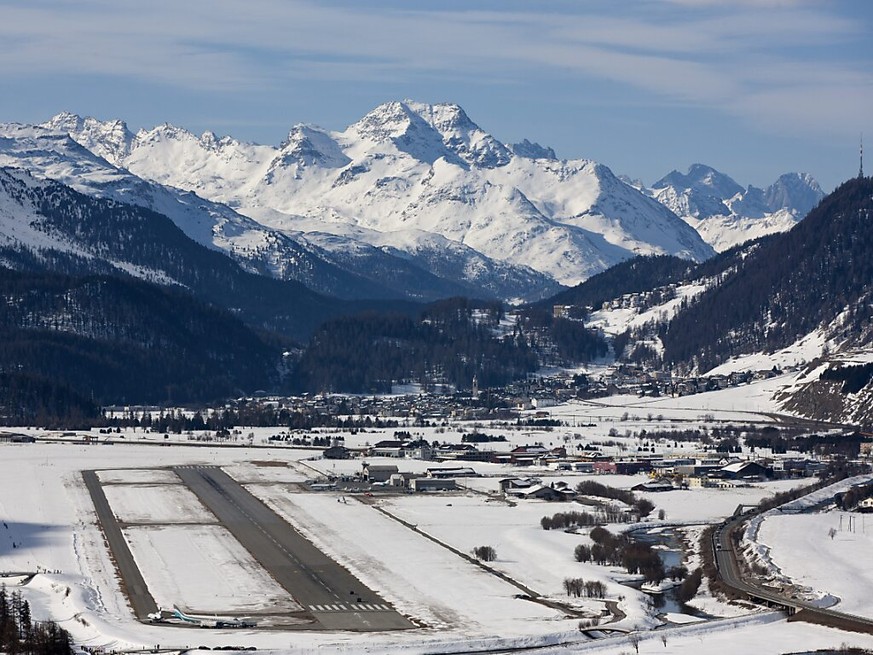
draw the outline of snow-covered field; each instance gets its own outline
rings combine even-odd
[[[173,471],[162,469],[122,469],[118,470],[102,470],[97,472],[97,476],[102,485],[119,484],[181,484],[181,481]]]
[[[873,575],[868,568],[858,564],[868,558],[873,544],[873,516],[839,511],[831,501],[835,494],[845,492],[853,486],[871,484],[873,475],[865,474],[835,483],[756,517],[746,525],[743,541],[746,557],[768,570],[774,585],[792,585],[794,593],[822,607],[831,607],[840,612],[873,618],[873,603],[868,592],[873,581]]]
[[[360,472],[361,460],[329,462],[310,450],[260,447],[245,448],[193,447],[177,442],[161,448],[143,445],[140,432],[111,447],[65,444],[0,444],[0,571],[43,571],[24,590],[37,618],[55,617],[80,644],[115,649],[235,644],[285,652],[437,653],[538,646],[571,642],[573,652],[633,653],[627,636],[589,643],[577,629],[578,617],[516,597],[521,589],[463,557],[475,546],[492,545],[498,553],[492,569],[540,594],[566,602],[561,583],[566,576],[602,581],[627,616],[618,627],[644,627],[640,652],[699,653],[703,644],[710,655],[735,652],[788,653],[846,644],[873,648],[873,638],[799,623],[786,624],[781,616],[769,613],[649,630],[659,623],[643,595],[619,584],[625,573],[574,561],[573,548],[588,538],[584,529],[578,534],[541,530],[539,520],[568,506],[521,500],[512,507],[494,497],[498,478],[514,475],[533,475],[574,484],[584,476],[539,469],[514,469],[492,463],[471,465],[489,477],[464,480],[469,489],[454,493],[352,498],[339,502],[342,492],[306,493],[299,483],[323,473],[339,474]],[[397,633],[367,634],[272,630],[207,630],[140,624],[134,620],[120,589],[80,471],[96,469],[115,514],[132,525],[124,529],[150,588],[162,605],[178,604],[194,611],[258,613],[259,609],[291,608],[293,603],[196,501],[167,467],[196,464],[220,465],[283,515],[316,544],[422,627]],[[864,576],[869,542],[860,519],[855,532],[828,537],[830,515],[822,515],[816,525],[763,524],[759,535],[786,576],[841,598],[844,609],[862,610],[870,581]],[[649,403],[633,397],[588,407],[577,403],[552,409],[596,426],[541,430],[481,427],[507,436],[506,450],[519,443],[562,443],[581,432],[580,444],[605,440],[610,426],[623,424],[633,431],[683,418],[682,426],[726,420],[747,421],[763,404],[733,389],[681,399],[663,399],[648,418]],[[783,482],[728,489],[699,489],[648,495],[670,524],[681,524],[692,534],[698,525],[730,514],[737,507],[798,484]],[[413,430],[428,439],[456,440],[473,425]],[[349,446],[393,437],[391,430],[346,435]],[[639,476],[597,476],[599,481],[626,489],[644,478]],[[709,598],[703,607],[729,617],[744,612]],[[579,601],[574,607],[595,616],[604,609],[598,601]],[[402,460],[403,470],[424,471],[431,463]],[[636,450],[638,436],[616,437],[629,450]],[[257,445],[277,430],[252,429]],[[691,453],[693,445],[679,443],[657,447]],[[809,561],[827,556],[836,564],[815,568]],[[153,469],[137,470],[144,461]]]
[[[206,523],[215,522],[214,516],[205,508],[191,491],[179,483],[160,485],[104,485],[104,492],[117,519],[123,523]]]
[[[367,586],[377,589],[403,613],[417,617],[431,628],[443,631],[462,630],[471,636],[484,631],[527,633],[538,633],[544,624],[562,625],[562,629],[573,629],[575,623],[564,619],[559,612],[528,601],[515,599],[520,590],[479,568],[377,511],[374,507],[354,500],[338,504],[335,494],[296,494],[292,497],[275,486],[248,488],[291,522],[327,554],[344,563]]]
[[[147,584],[159,606],[165,608],[176,606],[184,611],[194,613],[250,613],[264,611],[300,611],[300,607],[263,569],[225,528],[215,525],[183,526],[141,526],[125,528],[124,533],[138,566],[143,573]]]
[[[833,609],[850,614],[873,617],[873,599],[870,594],[873,584],[873,571],[867,566],[859,566],[860,562],[868,561],[873,550],[873,516],[833,512],[805,515],[783,515],[775,514],[768,516],[759,529],[758,540],[768,545],[771,561],[785,577],[798,584],[811,589],[819,596],[832,596],[839,600]]]
[[[469,553],[477,546],[489,545],[496,549],[497,557],[491,566],[544,595],[561,600],[569,600],[562,588],[564,578],[579,578],[606,583],[608,598],[626,597],[620,608],[631,617],[630,625],[648,628],[659,623],[648,616],[648,601],[645,594],[618,584],[615,580],[627,580],[631,577],[622,571],[574,561],[573,552],[577,543],[591,545],[586,529],[575,535],[559,530],[544,531],[540,525],[540,518],[576,508],[542,501],[521,502],[514,507],[502,502],[490,502],[480,496],[459,496],[451,497],[429,496],[424,498],[402,497],[385,503],[388,511],[462,552]],[[577,602],[573,605],[587,609],[596,617],[604,607],[602,603],[594,601]]]

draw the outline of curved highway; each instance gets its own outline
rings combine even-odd
[[[789,620],[801,620],[852,631],[873,634],[873,620],[868,618],[819,607],[798,598],[782,594],[775,590],[766,588],[758,584],[756,580],[750,577],[745,577],[738,563],[731,535],[746,520],[752,517],[755,511],[731,517],[716,528],[713,533],[712,542],[715,563],[719,574],[725,584],[749,599],[766,605],[784,608],[789,614]]]

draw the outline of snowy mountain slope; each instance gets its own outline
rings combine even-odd
[[[482,255],[474,249],[436,234],[410,230],[397,232],[377,233],[359,228],[345,230],[345,237],[313,230],[300,235],[299,239],[330,253],[332,260],[364,273],[371,272],[380,265],[394,266],[395,271],[390,277],[390,282],[402,283],[399,261],[421,274],[424,270],[445,283],[446,289],[442,296],[456,295],[479,296],[505,299],[518,302],[547,297],[561,287],[542,274],[522,266],[514,266]],[[458,280],[454,283],[455,291],[449,293],[447,280]],[[358,237],[351,241],[347,238],[351,232]]]
[[[702,164],[693,164],[686,175],[675,170],[654,184],[651,189],[642,189],[681,217],[701,235],[705,241],[721,252],[746,241],[769,234],[788,231],[812,209],[825,196],[817,182],[808,174],[786,173],[765,190],[750,186],[745,189],[728,176]]]
[[[726,215],[716,215],[701,219],[690,216],[684,217],[687,223],[692,227],[719,253],[750,240],[755,239],[771,234],[785,232],[791,229],[802,218],[790,212],[781,210],[758,218],[734,214]]]
[[[320,292],[347,298],[411,298],[428,300],[459,294],[505,297],[523,294],[522,289],[537,298],[555,291],[556,286],[542,275],[520,269],[506,273],[501,266],[493,267],[489,261],[485,268],[497,268],[493,279],[482,274],[483,280],[460,280],[431,273],[410,260],[362,243],[353,256],[339,257],[298,235],[269,228],[221,204],[207,200],[194,193],[144,180],[110,162],[120,162],[131,150],[137,138],[145,142],[171,138],[185,146],[182,132],[166,126],[135,137],[118,120],[106,124],[65,114],[57,117],[44,127],[0,124],[0,165],[20,167],[41,176],[63,182],[83,193],[148,208],[170,217],[188,237],[203,245],[230,254],[248,270],[283,279],[295,279]],[[207,147],[218,160],[222,157],[232,162],[238,154],[247,163],[254,155],[245,149],[235,150],[235,142],[204,137],[191,152]],[[94,153],[59,130],[80,129],[79,137]],[[174,151],[166,154],[176,157],[182,153]]]
[[[82,194],[56,181],[37,178],[22,169],[0,168],[0,265],[26,273],[78,276],[104,275],[119,278],[136,277],[157,285],[181,288],[192,300],[229,310],[250,325],[280,333],[296,339],[304,338],[325,319],[345,311],[375,308],[379,303],[347,303],[321,296],[294,280],[284,281],[245,271],[238,263],[222,252],[208,248],[191,240],[168,217],[145,208]]]
[[[714,367],[735,356],[762,351],[776,351],[819,329],[830,339],[837,337],[841,348],[869,347],[873,334],[870,324],[873,266],[868,255],[873,239],[869,217],[873,187],[869,177],[846,182],[828,196],[793,229],[758,243],[732,274],[677,316],[663,334],[666,362],[696,362],[701,371]]]
[[[26,172],[18,169],[0,168],[0,264],[15,267],[14,260],[18,252],[24,250],[33,252],[54,251],[75,258],[92,259],[96,256],[88,247],[57,234],[44,224],[45,218],[39,211],[39,200],[50,188],[50,183],[34,178]],[[153,269],[149,270],[131,266],[121,260],[106,258],[108,265],[145,279],[158,280],[166,284],[176,284],[175,280],[170,279]]]
[[[536,271],[563,284],[573,284],[635,254],[667,253],[701,261],[714,252],[696,233],[663,206],[616,179],[606,167],[587,160],[555,161],[551,150],[529,143],[505,146],[474,123],[459,106],[452,104],[429,105],[407,101],[384,103],[342,132],[329,132],[310,125],[296,125],[280,147],[257,146],[207,134],[201,137],[166,125],[122,139],[117,138],[118,121],[106,123],[106,139],[98,139],[88,120],[61,115],[46,125],[69,132],[78,142],[103,153],[141,177],[195,192],[260,220],[269,215],[269,226],[289,233],[319,232],[349,237],[349,227],[364,229],[359,235],[372,246],[383,247],[387,240],[423,266],[438,266],[437,243],[446,246],[444,261],[435,270],[449,270],[458,252],[475,252],[477,257],[467,258],[462,271],[482,271],[479,261],[500,262],[514,273]],[[360,245],[348,242],[351,251]]]
[[[147,208],[170,217],[191,239],[210,248],[225,250],[250,249],[268,243],[268,231],[255,222],[225,207],[198,197],[192,193],[169,189],[142,179],[96,155],[64,134],[39,127],[3,123],[0,127],[0,165],[28,170],[39,176],[59,181],[82,193]],[[109,134],[114,137],[116,130],[113,122]]]

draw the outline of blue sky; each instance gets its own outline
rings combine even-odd
[[[210,130],[245,140],[278,144],[296,122],[341,130],[383,101],[408,98],[426,102],[457,101],[481,127],[506,143],[527,138],[553,147],[561,158],[592,158],[649,184],[670,171],[703,161],[731,175],[741,184],[769,185],[782,171],[810,171],[827,190],[857,173],[858,136],[864,132],[870,145],[869,171],[873,171],[873,3],[868,0],[582,0],[402,1],[189,0],[0,0],[0,121],[39,122],[63,110],[105,119],[122,118],[134,129],[169,122],[199,132]]]

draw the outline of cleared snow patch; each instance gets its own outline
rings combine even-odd
[[[248,462],[222,467],[225,472],[240,483],[301,483],[312,477],[312,471],[308,476],[296,468],[289,467],[292,462],[283,462],[274,460],[261,462]]]

